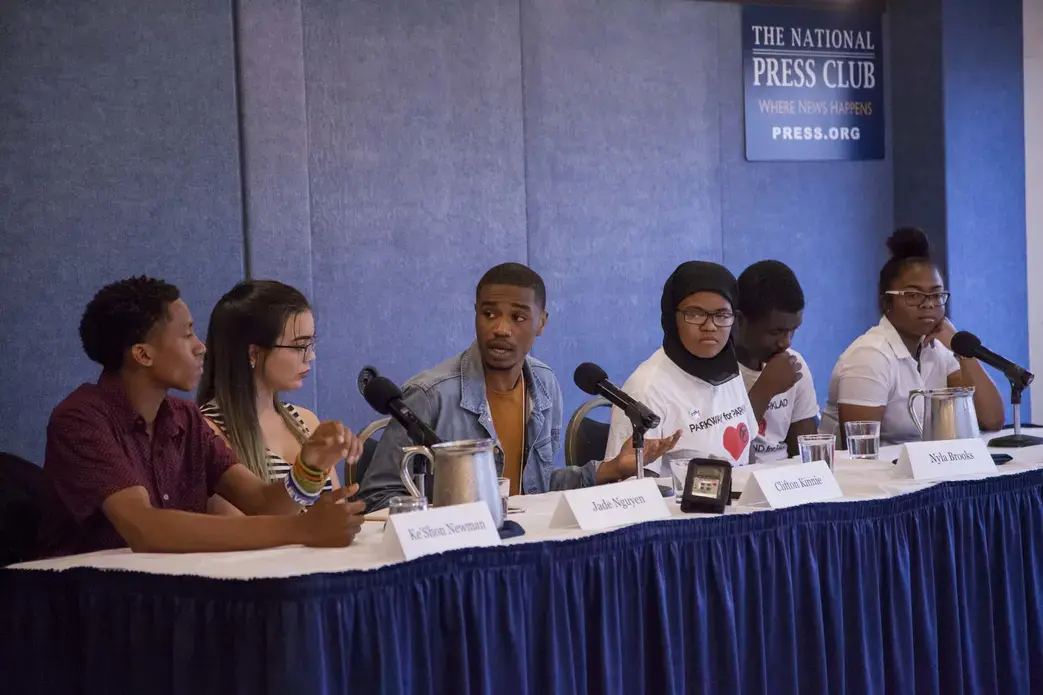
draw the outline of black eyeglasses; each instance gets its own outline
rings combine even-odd
[[[274,349],[289,349],[298,351],[299,355],[302,360],[306,358],[309,353],[313,355],[315,354],[316,346],[316,339],[312,338],[310,341],[304,344],[293,344],[289,345],[281,344],[274,344],[270,347]]]
[[[902,297],[907,306],[919,308],[925,308],[929,303],[930,306],[945,307],[950,297],[950,292],[944,291],[928,293],[912,290],[885,291],[885,295],[898,296]]]
[[[705,324],[707,320],[712,317],[713,324],[719,327],[729,327],[733,325],[735,320],[734,313],[727,311],[707,312],[700,309],[692,308],[678,310],[686,324],[701,326]]]

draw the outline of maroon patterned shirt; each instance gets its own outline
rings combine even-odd
[[[144,420],[131,405],[117,375],[103,374],[97,384],[83,384],[53,410],[48,426],[44,470],[52,482],[57,496],[67,510],[54,510],[66,528],[56,546],[47,550],[49,555],[66,555],[127,546],[102,511],[105,499],[124,489],[140,486],[146,489],[153,507],[205,513],[208,501],[221,477],[235,462],[234,453],[214,434],[194,404],[168,395],[158,410],[151,439]]]

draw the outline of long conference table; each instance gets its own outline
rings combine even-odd
[[[406,562],[391,562],[383,546],[381,521],[368,522],[352,548],[332,550],[287,547],[255,552],[166,555],[110,551],[18,565],[0,572],[0,693],[586,693],[901,694],[1042,693],[1043,684],[1043,446],[1019,450],[997,475],[934,483],[898,479],[890,461],[899,449],[884,448],[880,461],[837,461],[836,474],[844,499],[771,511],[734,506],[721,516],[683,515],[670,500],[673,518],[596,533],[549,527],[559,493],[510,499],[525,534],[496,547],[454,551]],[[735,470],[738,488],[758,465]]]

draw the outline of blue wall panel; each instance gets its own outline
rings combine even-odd
[[[1024,115],[1022,44],[1022,9],[1020,0],[992,0],[987,4],[969,0],[944,0],[944,44],[947,229],[949,285],[953,293],[953,316],[957,327],[972,331],[994,350],[1025,366],[1029,360],[1027,316]],[[1005,398],[1010,390],[1005,380],[994,374]]]
[[[917,226],[929,235],[935,260],[944,268],[946,264],[945,126],[941,40],[941,0],[917,0],[912,2],[893,3],[889,11],[890,42],[889,49],[891,65],[901,67],[890,71],[892,153],[895,226]]]
[[[555,369],[565,391],[567,415],[586,398],[571,382],[576,364],[588,360],[600,363],[618,384],[662,343],[659,304],[665,279],[680,261],[692,259],[721,259],[720,188],[718,178],[717,30],[718,5],[677,1],[636,3],[626,0],[591,0],[563,3],[552,0],[527,0],[522,2],[529,259],[548,284],[550,323],[535,352]]]
[[[356,428],[377,417],[360,398],[355,385],[358,368],[371,362],[398,382],[466,348],[474,338],[474,287],[490,266],[506,260],[526,261],[518,3],[512,0],[413,2],[402,0],[307,0],[304,4],[305,70],[308,104],[313,280],[319,334],[318,403],[322,415],[340,417]]]
[[[0,225],[3,251],[0,255],[0,321],[5,337],[0,385],[0,447],[41,462],[46,421],[52,408],[79,383],[96,378],[97,368],[82,355],[77,325],[86,302],[103,284],[135,274],[148,273],[178,284],[203,330],[215,300],[241,276],[242,246],[230,3],[211,0],[172,3],[159,0],[125,3],[79,0],[74,2],[5,3],[0,32]]]
[[[308,134],[304,72],[304,47],[301,6],[299,0],[239,0],[236,12],[238,69],[244,208],[247,231],[247,270],[251,278],[278,280],[293,285],[312,298],[312,257],[308,162]],[[283,395],[286,399],[312,409],[316,408],[315,381],[312,377],[298,392]]]

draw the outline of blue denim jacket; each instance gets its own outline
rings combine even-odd
[[[403,388],[403,401],[422,420],[431,426],[443,441],[497,438],[486,395],[485,377],[477,342],[464,352],[410,379]],[[527,355],[523,371],[526,387],[528,415],[526,419],[525,450],[521,487],[525,495],[594,485],[598,462],[591,462],[581,467],[555,468],[554,458],[562,439],[563,402],[561,390],[551,368]],[[361,484],[360,495],[370,511],[386,506],[390,496],[407,494],[400,476],[402,448],[412,444],[402,426],[393,420],[385,431]],[[497,460],[498,473],[502,474],[503,458],[498,452]]]

